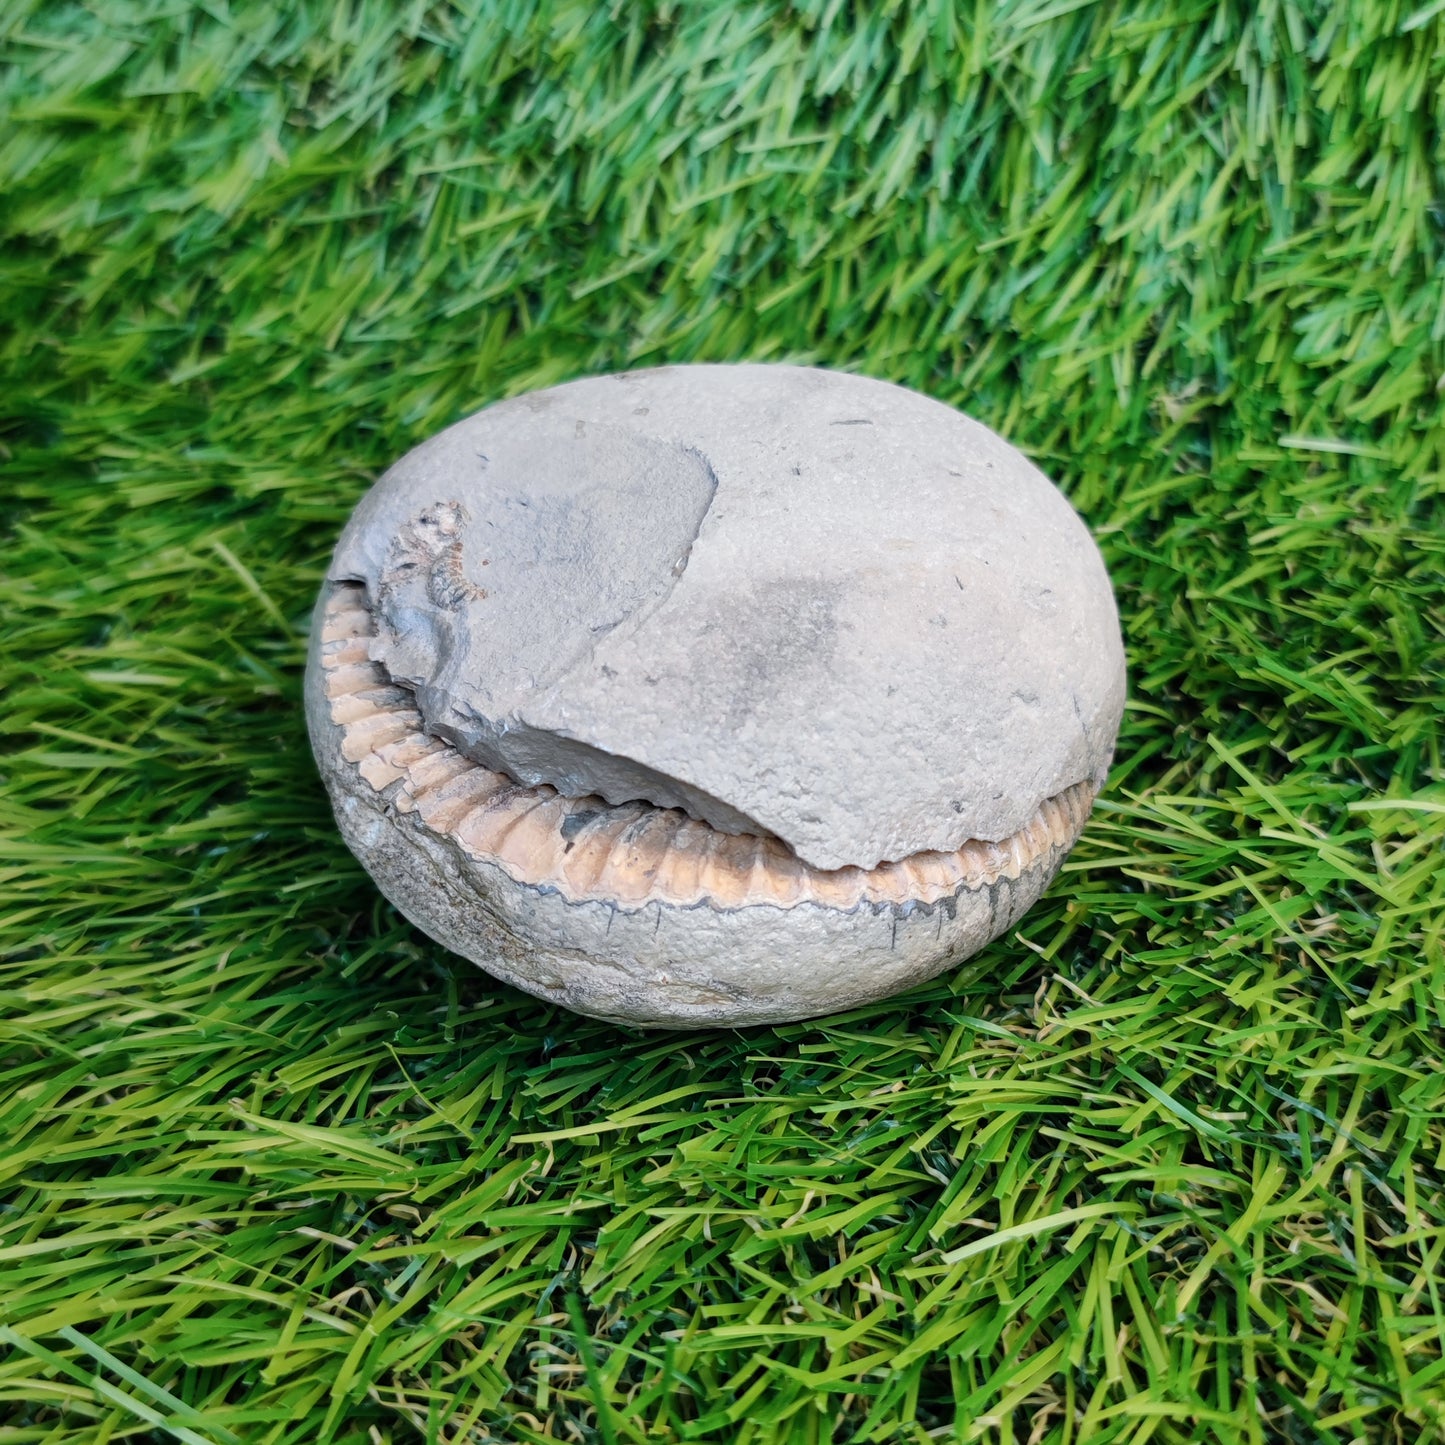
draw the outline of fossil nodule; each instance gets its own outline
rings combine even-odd
[[[579,381],[497,404],[440,433],[397,462],[360,503],[339,544],[318,606],[306,695],[313,742],[344,836],[389,898],[427,933],[511,983],[591,1015],[658,1027],[781,1021],[834,1011],[899,991],[970,955],[1013,923],[1045,887],[1080,831],[1109,763],[1124,701],[1124,657],[1110,583],[1088,530],[1043,473],[984,426],[911,390],[846,374],[782,366],[683,366]]]

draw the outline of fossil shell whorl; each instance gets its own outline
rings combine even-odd
[[[653,1027],[803,1019],[887,996],[958,962],[1010,927],[1047,884],[1081,830],[1109,764],[1125,698],[1122,638],[1103,561],[1082,522],[1040,470],[986,427],[917,393],[861,377],[788,366],[690,366],[579,381],[497,404],[428,440],[392,467],[359,503],[336,549],[315,617],[306,693],[312,743],[344,836],[390,900],[429,934],[507,981],[584,1013]]]
[[[346,583],[328,586],[320,603],[307,684],[312,737],[344,834],[402,911],[448,945],[524,989],[594,1015],[647,1026],[781,1021],[848,1006],[927,978],[1010,926],[1050,881],[1087,819],[1095,789],[1085,781],[1044,802],[1024,828],[1000,842],[970,841],[952,852],[925,851],[870,869],[815,870],[773,839],[725,834],[678,811],[639,802],[611,806],[597,797],[565,798],[545,784],[529,788],[477,763],[425,730],[413,696],[369,656],[376,626],[363,587]],[[722,951],[678,946],[682,938],[709,937]],[[880,919],[888,926],[887,960],[877,957]],[[589,943],[583,950],[560,943],[570,932]]]

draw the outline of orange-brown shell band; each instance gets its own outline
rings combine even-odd
[[[327,596],[319,655],[331,719],[341,730],[341,754],[397,814],[414,814],[426,827],[449,837],[476,861],[498,865],[517,883],[554,889],[572,902],[603,901],[631,910],[656,902],[683,908],[706,902],[722,910],[758,904],[789,908],[809,903],[847,911],[861,905],[927,904],[1017,877],[1071,847],[1089,816],[1095,788],[1082,781],[1043,803],[1029,824],[1001,842],[970,841],[954,852],[925,851],[869,869],[820,870],[808,866],[778,840],[727,834],[677,811],[642,802],[611,805],[597,797],[565,798],[548,786],[527,787],[468,758],[449,744],[426,733],[412,693],[395,683],[369,655],[374,623],[361,585],[341,582]]]

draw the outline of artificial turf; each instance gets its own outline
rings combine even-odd
[[[915,1442],[1403,1442],[1445,1440],[1445,856],[1445,507],[1443,499],[1445,5],[1439,0],[1017,0],[380,3],[7,0],[0,8],[0,429],[5,753],[0,769],[0,1441]],[[744,357],[852,367],[966,407],[1032,454],[1067,490],[1106,552],[1130,649],[1131,696],[1111,784],[1062,878],[1013,933],[932,986],[842,1018],[745,1032],[639,1035],[551,1010],[446,955],[387,908],[339,841],[311,763],[298,702],[305,630],[326,556],[351,505],[385,464],[438,427],[497,397],[599,370]]]

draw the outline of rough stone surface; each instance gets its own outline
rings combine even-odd
[[[371,657],[413,688],[427,729],[489,768],[566,793],[681,808],[725,831],[776,835],[816,868],[858,867],[1016,832],[1045,798],[1106,773],[1124,701],[1123,653],[1112,592],[1089,532],[1048,478],[993,432],[950,408],[893,384],[814,369],[752,365],[675,367],[579,381],[497,404],[433,437],[397,463],[361,502],[339,545],[329,577],[363,584],[377,614]]]

